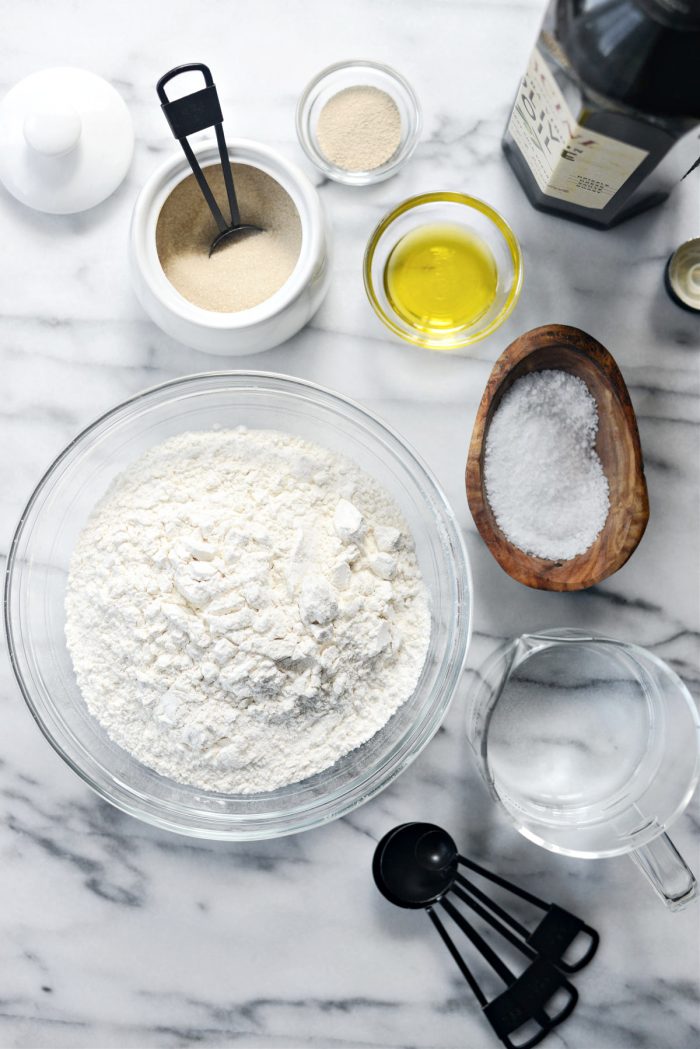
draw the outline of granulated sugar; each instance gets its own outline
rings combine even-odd
[[[220,312],[236,312],[256,306],[274,294],[290,277],[300,253],[302,234],[300,217],[292,199],[283,187],[269,175],[249,165],[232,164],[241,221],[261,226],[263,233],[241,235],[225,244],[209,258],[210,245],[219,230],[192,174],[179,183],[163,204],[156,227],[156,247],[162,267],[168,279],[184,298],[203,309]],[[221,164],[205,167],[205,175],[223,212],[227,217],[226,194]]]
[[[596,404],[585,383],[579,378],[561,370],[545,370],[526,375],[516,381],[503,398],[490,423],[485,444],[484,479],[488,500],[499,527],[513,544],[529,554],[557,561],[571,559],[589,548],[605,524],[609,508],[608,483],[595,448],[598,419]]]
[[[321,151],[332,164],[347,171],[371,171],[381,166],[391,159],[398,149],[401,139],[401,116],[394,100],[386,92],[371,86],[355,86],[339,91],[324,106],[319,117],[316,132]]]

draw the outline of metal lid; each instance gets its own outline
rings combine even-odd
[[[670,257],[665,270],[665,285],[670,296],[676,303],[684,308],[694,312],[700,312],[700,237],[689,240],[680,245]]]

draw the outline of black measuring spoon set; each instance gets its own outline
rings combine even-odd
[[[373,865],[374,883],[385,898],[397,906],[409,909],[424,909],[475,996],[486,1019],[507,1049],[530,1049],[573,1013],[579,994],[567,976],[579,971],[592,960],[599,943],[598,933],[580,919],[564,909],[544,901],[459,854],[456,844],[447,832],[431,823],[407,823],[394,828],[382,838],[375,851]],[[444,912],[503,983],[504,989],[489,1000],[440,916]],[[518,976],[456,906],[458,900],[526,958],[526,964]],[[520,899],[538,911],[537,921],[529,929],[474,882],[474,878],[491,883]]]

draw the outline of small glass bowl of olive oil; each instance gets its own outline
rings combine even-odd
[[[421,195],[405,201],[382,220],[370,238],[364,261],[365,288],[374,310],[386,326],[402,339],[426,348],[449,351],[464,348],[493,332],[511,312],[520,294],[523,273],[522,258],[517,239],[504,219],[484,202],[462,194],[445,192]]]

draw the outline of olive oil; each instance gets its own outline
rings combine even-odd
[[[474,324],[491,306],[496,296],[498,279],[496,263],[489,246],[473,232],[455,223],[436,223],[419,227],[406,234],[393,248],[387,260],[384,272],[384,289],[391,307],[402,320],[421,332],[447,333],[462,330]]]

